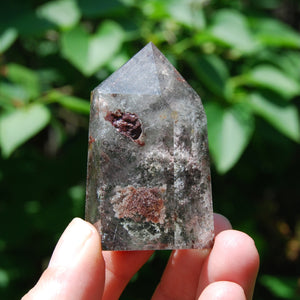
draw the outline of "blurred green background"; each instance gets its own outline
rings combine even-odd
[[[299,209],[300,191],[300,132],[299,128],[300,86],[300,0],[263,0],[259,1],[215,0],[208,1],[192,0],[56,0],[52,1],[34,0],[13,0],[1,2],[0,15],[0,217],[0,299],[18,299],[32,286],[46,266],[56,242],[65,227],[74,216],[84,216],[84,206],[88,131],[89,98],[90,91],[151,40],[160,49],[201,96],[207,113],[212,168],[214,209],[228,217],[235,228],[246,232],[254,238],[261,257],[261,266],[254,299],[299,299],[300,281],[300,213]],[[150,299],[170,252],[160,251],[153,256],[150,261],[132,280],[121,299]]]

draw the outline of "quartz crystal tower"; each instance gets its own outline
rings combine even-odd
[[[211,194],[210,170],[205,113],[199,96],[153,44],[149,43],[129,61],[92,91],[89,135],[88,168],[86,204],[86,219],[95,225],[101,236],[103,250],[139,250],[204,248],[212,246],[213,236],[213,216]]]

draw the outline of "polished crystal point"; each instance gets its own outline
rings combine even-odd
[[[92,91],[89,134],[88,167],[86,205],[86,219],[95,225],[100,233],[104,250],[140,250],[205,248],[211,246],[214,235],[210,175],[210,168],[207,137],[207,121],[201,101],[197,94],[165,57],[153,44],[149,43],[129,61]]]

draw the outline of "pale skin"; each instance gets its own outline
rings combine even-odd
[[[96,230],[91,224],[76,217],[68,226],[59,240],[53,253],[49,264],[37,283],[21,300],[29,300],[37,299],[50,300],[117,300],[131,278],[148,259],[154,251],[101,251],[101,244],[99,235]],[[151,300],[248,300],[252,299],[255,282],[259,266],[259,256],[253,240],[246,234],[232,229],[228,220],[221,215],[215,213],[215,241],[212,250],[179,250],[173,251],[157,288]]]

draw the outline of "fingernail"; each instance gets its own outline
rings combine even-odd
[[[92,231],[88,224],[87,224],[82,220],[76,217],[68,226],[59,240],[56,246],[50,261],[49,263],[49,267],[64,267],[62,266],[68,267],[75,263],[81,252],[85,244],[92,235]]]

